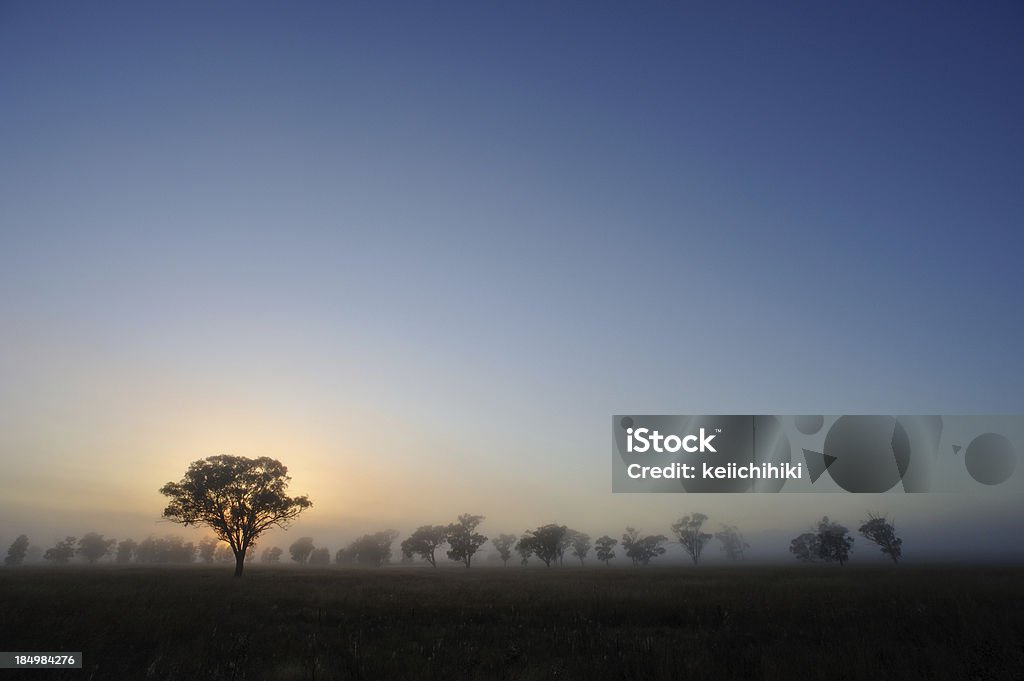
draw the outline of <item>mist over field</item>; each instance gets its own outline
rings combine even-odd
[[[958,493],[613,493],[611,415],[1024,415],[1022,181],[1024,177],[1024,11],[1019,3],[850,4],[545,2],[491,3],[46,3],[0,2],[0,557],[0,651],[81,649],[84,669],[40,671],[38,678],[145,679],[740,679],[1019,679],[1024,518],[1020,450],[1002,450],[995,475],[971,473]],[[611,568],[552,558],[551,527],[620,540]],[[403,562],[402,547],[423,525],[447,541],[430,569],[422,552]],[[304,536],[328,552],[329,563],[294,565],[288,548]],[[706,513],[701,563],[675,532]],[[502,533],[533,553],[528,566],[493,558]],[[942,443],[955,474],[968,470],[968,440]],[[725,557],[723,527],[743,534],[742,560]],[[874,516],[889,547],[885,554],[860,529]],[[185,555],[188,568],[147,555]],[[283,550],[278,563],[260,559],[273,546]]]

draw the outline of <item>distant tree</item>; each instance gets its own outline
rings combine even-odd
[[[517,540],[516,536],[512,534],[501,534],[496,538],[492,542],[506,568],[508,563],[511,558],[513,548]]]
[[[446,539],[450,549],[446,552],[449,559],[462,562],[468,569],[471,565],[472,557],[477,551],[489,538],[476,532],[476,527],[485,519],[482,515],[463,514],[458,517],[458,522],[448,525],[446,533]]]
[[[115,559],[117,563],[129,563],[135,556],[136,549],[138,545],[133,539],[125,539],[118,543],[116,551]]]
[[[641,536],[635,528],[627,527],[622,539],[622,546],[627,556],[631,559],[634,566],[648,565],[652,559],[664,554],[667,550],[661,545],[668,540],[664,535],[655,535]]]
[[[896,565],[902,555],[902,539],[896,536],[894,523],[890,522],[884,515],[869,512],[869,519],[864,521],[858,531],[869,541],[879,546],[882,553],[888,555]]]
[[[180,483],[169,482],[159,491],[171,499],[163,514],[166,519],[186,525],[208,525],[220,540],[228,543],[234,555],[236,578],[242,575],[246,553],[262,533],[274,526],[284,527],[312,504],[306,496],[288,497],[286,492],[290,479],[284,464],[267,456],[254,459],[238,456],[219,455],[192,462]]]
[[[615,556],[614,546],[618,544],[617,540],[606,535],[596,539],[596,556],[598,560],[604,563],[607,567],[611,561]]]
[[[722,549],[728,559],[733,560],[743,560],[745,549],[750,547],[736,526],[722,525],[721,530],[715,534],[715,538],[722,544]]]
[[[534,555],[534,539],[532,535],[528,534],[524,534],[519,539],[515,545],[515,551],[519,554],[521,566],[526,567],[529,562],[529,558]]]
[[[331,561],[330,551],[326,548],[317,548],[312,551],[309,557],[308,563],[311,565],[329,565]]]
[[[790,545],[789,550],[800,562],[814,562],[819,560],[819,543],[818,536],[814,533],[807,532],[800,535],[792,540]]]
[[[234,559],[234,551],[227,545],[222,543],[218,545],[214,554],[214,561],[217,563],[231,563]],[[247,552],[246,558],[248,558],[249,554],[253,549],[252,544]]]
[[[77,538],[69,535],[65,540],[59,542],[53,547],[47,550],[44,555],[44,559],[51,562],[63,564],[67,563],[74,557]]]
[[[207,564],[211,564],[214,562],[219,542],[215,537],[205,537],[198,543],[198,556],[200,561]]]
[[[355,564],[373,567],[381,567],[390,561],[392,554],[392,545],[399,533],[394,530],[385,530],[385,531],[364,535],[358,538],[345,548],[339,549],[336,555],[336,563],[341,564]]]
[[[847,561],[855,539],[848,535],[849,530],[844,526],[831,520],[826,516],[819,522],[817,535],[818,543],[818,554],[821,559],[827,562],[839,562],[840,567]]]
[[[548,524],[526,533],[528,546],[532,549],[532,553],[538,557],[549,568],[552,562],[557,562],[567,544],[565,540],[569,530],[565,525]]]
[[[571,539],[571,549],[572,555],[578,559],[582,567],[587,556],[592,547],[590,536],[586,533],[570,530],[569,535]]]
[[[564,565],[564,557],[566,552],[569,551],[572,545],[572,540],[573,536],[576,531],[571,529],[568,529],[562,536],[558,544],[557,559],[559,566]]]
[[[78,547],[76,553],[81,556],[89,563],[93,563],[109,554],[113,549],[116,544],[116,539],[105,539],[103,535],[98,533],[90,532],[81,538],[78,543]]]
[[[708,517],[702,513],[695,513],[681,518],[670,527],[676,536],[679,543],[690,557],[695,565],[699,565],[704,547],[710,542],[713,537],[710,533],[704,532],[702,528]]]
[[[157,538],[149,537],[138,544],[135,548],[135,560],[139,563],[167,563],[188,564],[194,561],[196,550],[195,544],[191,542],[185,542],[182,537],[169,536],[164,538]]]
[[[278,547],[268,547],[262,552],[261,559],[262,562],[270,562],[275,563],[279,562],[284,550]]]
[[[294,542],[289,548],[291,559],[295,562],[302,564],[306,563],[315,548],[312,537],[301,537]]]
[[[442,525],[426,525],[418,528],[406,539],[400,544],[403,557],[410,559],[415,556],[419,556],[433,567],[437,568],[435,551],[446,542],[447,528]]]
[[[10,546],[5,561],[5,565],[13,567],[22,565],[28,552],[29,542],[27,535],[22,534],[15,539]]]

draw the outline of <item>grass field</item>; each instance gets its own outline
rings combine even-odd
[[[0,651],[84,651],[84,670],[0,670],[0,679],[378,679],[628,679],[829,679],[948,679],[952,681],[1024,678],[1024,568],[849,568],[820,568],[472,569],[299,570],[250,568],[241,580],[232,579],[230,567],[182,569],[130,568],[0,569]]]

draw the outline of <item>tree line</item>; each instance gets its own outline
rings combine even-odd
[[[674,541],[695,566],[701,564],[706,547],[716,540],[727,560],[744,560],[749,545],[735,525],[721,525],[717,532],[706,531],[708,517],[700,512],[682,517],[671,525],[672,537],[644,534],[632,527],[627,527],[619,540],[605,534],[592,541],[590,535],[553,522],[519,534],[500,534],[492,540],[476,530],[485,519],[483,515],[463,514],[450,525],[421,525],[399,544],[403,564],[417,559],[435,568],[442,556],[469,568],[481,548],[490,540],[504,567],[517,555],[519,565],[528,566],[532,558],[547,567],[564,565],[566,557],[582,566],[592,556],[607,567],[617,556],[617,547],[631,566],[644,566],[666,553],[666,544]],[[69,536],[44,551],[42,559],[55,564],[66,564],[77,558],[91,564],[109,557],[115,563],[161,564],[230,563],[236,558],[230,546],[213,536],[194,542],[176,536],[150,537],[139,542],[129,539],[119,541],[91,531],[80,538]],[[328,548],[316,546],[312,537],[300,537],[287,548],[290,559],[295,564],[319,566],[334,564],[344,566],[381,567],[391,563],[398,532],[390,529],[360,536],[332,556]],[[814,531],[800,534],[790,542],[789,552],[800,562],[847,563],[855,540],[846,526],[825,517],[818,522]],[[896,535],[894,524],[883,515],[870,512],[857,531],[896,564],[902,556],[902,539]],[[21,534],[10,546],[4,563],[9,566],[22,565],[29,551],[29,538]],[[285,552],[281,547],[269,546],[260,553],[261,563],[280,563]],[[257,554],[253,543],[244,560],[250,560]]]
[[[271,527],[285,528],[313,503],[305,496],[289,497],[287,468],[274,458],[219,455],[192,462],[180,482],[168,482],[158,491],[169,499],[163,518],[187,526],[205,526],[215,534],[195,544],[176,537],[150,538],[137,543],[130,539],[119,542],[91,532],[80,539],[69,536],[44,552],[44,560],[65,564],[77,555],[91,564],[113,553],[117,562],[162,563],[192,563],[197,555],[203,563],[235,560],[235,577],[241,577],[245,562],[253,557],[258,539]],[[552,522],[517,535],[501,534],[491,542],[506,567],[514,551],[524,567],[534,557],[547,567],[563,564],[566,553],[584,565],[592,549],[597,560],[607,565],[616,557],[616,545],[634,566],[646,565],[666,552],[665,544],[671,540],[663,534],[646,535],[629,526],[618,540],[605,534],[592,542],[589,535]],[[445,547],[445,556],[470,568],[475,555],[489,539],[477,531],[485,516],[466,513],[447,525],[421,525],[400,545],[404,562],[418,558],[437,568],[438,551]],[[700,563],[706,546],[716,538],[729,559],[741,560],[748,545],[736,526],[723,525],[718,533],[705,532],[708,517],[700,512],[684,516],[670,526],[674,538],[695,565]],[[825,517],[818,524],[816,532],[805,532],[792,540],[789,551],[800,561],[847,562],[854,540],[846,527]],[[335,563],[379,567],[389,562],[398,531],[388,530],[361,536],[334,555]],[[894,524],[882,515],[871,514],[858,531],[896,563],[902,555],[902,540],[896,536]],[[288,549],[294,562],[323,565],[331,563],[329,549],[315,547],[311,538],[303,537]],[[4,564],[14,566],[22,564],[29,549],[28,537],[22,534],[10,546]],[[265,562],[278,562],[284,553],[279,547],[268,547],[261,556]]]

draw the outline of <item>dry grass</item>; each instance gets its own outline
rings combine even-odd
[[[187,569],[25,569],[0,571],[3,613],[0,617],[0,650],[84,651],[85,670],[23,672],[30,679],[201,679],[444,679],[638,679],[829,679],[893,679],[1024,679],[1024,570],[1013,568],[829,568],[471,569],[301,570],[250,569],[241,580],[232,579],[229,567]]]

